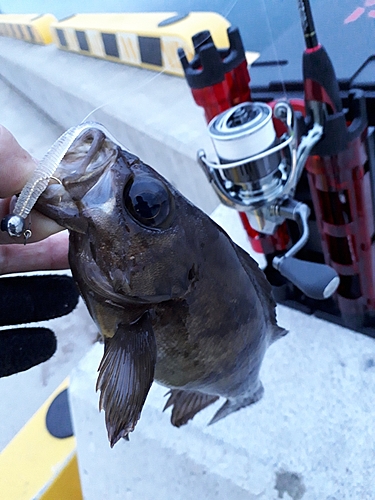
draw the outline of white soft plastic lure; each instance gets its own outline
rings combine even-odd
[[[25,221],[40,196],[47,187],[57,168],[64,157],[77,138],[84,132],[90,129],[98,129],[111,138],[112,141],[120,145],[102,124],[95,122],[83,122],[76,126],[70,128],[59,137],[49,149],[37,166],[30,180],[26,183],[19,196],[15,205],[13,212],[4,218],[1,224],[2,230],[7,231],[10,236],[15,237],[19,237],[23,235],[26,241],[31,235],[30,229],[25,229]]]

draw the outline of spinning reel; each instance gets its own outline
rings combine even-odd
[[[339,284],[339,278],[335,270],[327,265],[299,260],[293,257],[307,242],[309,235],[308,219],[311,209],[305,204],[293,199],[294,192],[308,156],[315,145],[322,137],[323,127],[316,122],[302,138],[298,141],[296,122],[293,109],[290,104],[284,101],[280,101],[275,104],[273,111],[269,105],[261,102],[244,102],[228,109],[212,119],[207,127],[220,163],[209,161],[203,149],[198,151],[198,160],[213,188],[224,205],[246,213],[252,228],[260,233],[271,235],[287,218],[296,221],[300,227],[301,235],[297,242],[282,256],[274,257],[272,261],[273,267],[310,297],[316,299],[324,299],[330,297],[336,290]],[[285,132],[278,138],[274,126],[274,119],[281,120]]]
[[[189,62],[182,48],[178,50],[186,79],[196,103],[204,109],[209,132],[218,157],[216,162],[209,160],[203,150],[198,151],[198,161],[222,203],[238,211],[254,251],[263,253],[267,262],[266,273],[281,299],[301,304],[312,313],[318,311],[328,319],[374,336],[375,300],[375,241],[374,230],[375,208],[374,184],[375,174],[375,145],[373,119],[368,113],[368,102],[365,90],[350,88],[346,93],[340,88],[333,65],[325,49],[318,41],[309,0],[297,0],[306,47],[302,60],[301,102],[293,101],[293,107],[286,101],[272,102],[270,107],[262,101],[276,98],[273,91],[265,94],[259,103],[252,100],[250,80],[245,52],[238,29],[230,26],[227,31],[229,46],[217,49],[208,31],[193,35],[194,55]],[[305,300],[327,298],[334,294],[333,300],[320,305],[319,300]],[[300,231],[297,235],[290,220],[297,221]],[[303,261],[294,257],[303,248],[304,257]],[[303,292],[284,285],[288,280]],[[279,279],[273,268],[277,269],[287,280]],[[309,238],[309,229],[320,239]],[[296,201],[302,196],[309,205]],[[310,205],[315,210],[310,221]],[[305,177],[299,181],[303,171]]]

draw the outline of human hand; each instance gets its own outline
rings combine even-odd
[[[72,311],[77,304],[78,293],[71,277],[46,275],[25,277],[23,276],[0,278],[0,327],[45,320],[61,316]],[[0,275],[10,273],[41,270],[64,269],[68,267],[68,233],[53,221],[34,210],[31,214],[32,228],[32,235],[27,245],[18,245],[14,243],[24,243],[23,239],[12,238],[5,232],[0,232]],[[50,358],[56,350],[56,340],[52,330],[38,327],[0,330],[0,377],[25,370]],[[0,125],[0,220],[11,211],[10,207],[13,196],[21,191],[35,168],[36,162],[17,142],[10,132]]]
[[[58,269],[64,269],[69,267],[67,258],[68,250],[68,235],[66,231],[60,233],[63,229],[50,219],[35,211],[31,211],[32,235],[28,241],[28,245],[14,246],[15,243],[24,243],[23,238],[11,238],[7,232],[0,232],[0,274],[37,270]],[[5,128],[0,125],[0,220],[11,212],[12,197],[20,192],[32,174],[36,166],[36,162],[17,142],[11,133]],[[50,238],[46,238],[55,233],[59,233]],[[31,243],[39,241],[37,245]]]

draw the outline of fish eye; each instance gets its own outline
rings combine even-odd
[[[124,199],[125,207],[133,218],[144,226],[155,228],[164,227],[169,220],[171,212],[171,194],[164,183],[149,176],[141,176],[130,181],[125,188],[124,193]]]

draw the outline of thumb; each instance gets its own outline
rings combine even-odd
[[[0,198],[6,198],[18,193],[22,190],[23,187],[31,176],[36,167],[36,164],[30,154],[22,148],[11,133],[4,127],[0,125],[0,163],[1,173]]]

